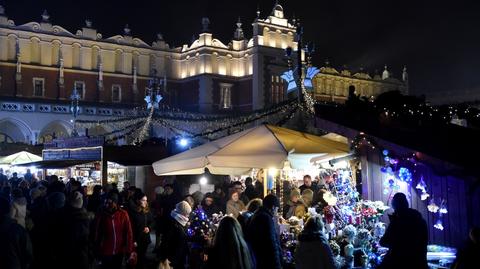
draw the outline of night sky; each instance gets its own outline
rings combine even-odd
[[[287,17],[291,18],[294,14],[303,22],[305,33],[305,40],[314,42],[317,48],[314,60],[315,65],[322,66],[327,58],[334,67],[348,66],[353,71],[363,67],[372,74],[377,70],[381,72],[386,63],[396,78],[400,78],[403,65],[407,65],[409,71],[411,91],[415,94],[449,90],[462,90],[476,88],[480,91],[480,9],[478,4],[458,1],[395,1],[383,0],[355,1],[285,0],[280,2],[283,6]],[[90,18],[95,26],[104,37],[123,33],[124,24],[128,23],[134,35],[151,44],[157,32],[162,32],[168,44],[178,46],[190,42],[193,35],[198,34],[201,27],[201,17],[209,16],[214,36],[226,43],[232,38],[237,18],[241,17],[247,37],[251,37],[251,22],[255,19],[257,7],[261,10],[261,18],[270,13],[275,1],[254,1],[250,0],[230,1],[223,0],[197,1],[162,1],[136,0],[123,4],[115,0],[53,1],[25,0],[7,0],[2,2],[10,19],[14,20],[17,25],[32,21],[39,21],[43,9],[47,9],[54,24],[62,26],[74,33],[84,25],[85,18]]]

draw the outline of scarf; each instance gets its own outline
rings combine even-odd
[[[185,216],[180,214],[174,210],[172,210],[170,215],[171,215],[172,219],[173,218],[180,224],[184,227],[186,226],[189,220],[188,217]]]

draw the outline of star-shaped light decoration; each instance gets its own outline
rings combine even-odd
[[[288,83],[287,92],[290,92],[296,89],[297,87],[297,85],[294,77],[293,70],[289,70],[285,72],[280,77]]]
[[[147,105],[147,109],[151,109],[153,105],[154,110],[159,108],[159,102],[164,98],[159,94],[155,95],[148,95],[143,99],[146,101]]]
[[[312,90],[313,88],[313,86],[312,79],[321,71],[316,67],[311,66],[307,68],[306,73],[304,80],[304,85],[307,90]]]

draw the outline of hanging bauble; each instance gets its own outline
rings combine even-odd
[[[436,229],[443,231],[444,229],[442,221],[440,219],[438,220],[437,221],[434,226]]]
[[[433,213],[437,213],[439,210],[439,206],[437,205],[436,204],[433,198],[432,198],[428,206],[427,207],[428,210]]]

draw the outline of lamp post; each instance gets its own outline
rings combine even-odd
[[[161,94],[160,93],[160,87],[163,83],[164,89],[165,91],[166,89],[167,82],[166,77],[162,80],[158,78],[156,69],[153,69],[153,75],[148,84],[147,89],[146,97],[143,99],[146,101],[147,105],[147,109],[158,109],[159,107],[159,103],[163,98]]]
[[[80,112],[79,101],[81,97],[78,91],[74,86],[73,91],[70,97],[71,102],[70,109],[71,112],[73,117],[73,125],[72,136],[78,136],[78,133],[76,129],[76,118]]]
[[[297,38],[297,66],[293,66],[293,62],[292,55],[293,50],[290,46],[286,48],[286,54],[288,65],[289,70],[283,73],[282,77],[288,84],[288,92],[292,91],[296,89],[298,93],[298,102],[303,103],[304,99],[303,95],[304,91],[313,89],[312,79],[315,75],[319,73],[319,69],[311,65],[311,57],[314,51],[314,45],[305,45],[302,49],[303,43],[303,28],[298,21],[297,24],[296,32]]]

